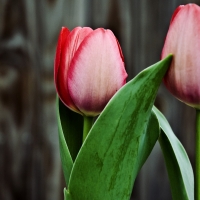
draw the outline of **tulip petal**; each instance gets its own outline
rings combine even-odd
[[[121,47],[118,40],[117,41],[117,37],[116,39],[118,46],[121,57],[123,62],[124,62],[124,58]]]
[[[173,14],[171,19],[170,24],[172,23],[174,19],[177,14],[184,6],[185,5],[180,5],[179,7],[178,5],[178,9],[177,7]]]
[[[65,45],[64,44],[63,52],[62,63],[63,69],[65,66],[65,70],[67,66],[67,70],[65,71],[68,71],[68,68],[74,55],[76,52],[79,46],[88,34],[92,32],[93,30],[91,28],[87,27],[81,28],[82,27],[77,27],[73,29],[69,35]]]
[[[122,54],[115,37],[111,31],[102,29],[97,29],[89,34],[80,45],[71,63],[68,73],[68,86],[70,95],[73,101],[80,111],[86,115],[92,115],[94,116],[99,114],[116,91],[125,84],[127,75],[124,67],[124,63],[122,59],[121,54]]]
[[[176,13],[170,26],[162,53],[162,59],[171,52],[174,56],[174,60],[173,58],[172,64],[165,76],[164,81],[166,86],[172,94],[182,101],[196,108],[200,108],[200,80],[199,76],[200,72],[200,59],[199,55],[200,45],[200,24],[199,26],[200,18],[200,7],[194,4],[189,4],[184,6],[179,9],[178,13]]]
[[[77,27],[71,31],[70,34],[67,35],[67,38],[63,45],[60,63],[58,77],[59,77],[59,81],[57,81],[58,93],[60,98],[65,105],[72,110],[81,114],[81,113],[72,100],[70,96],[68,91],[67,80],[68,69],[72,59],[77,49],[86,36],[91,32],[92,32],[92,29],[90,28],[84,27],[86,28]]]
[[[54,79],[55,83],[57,82],[57,75],[60,64],[61,55],[61,51],[63,47],[63,44],[65,44],[66,39],[70,32],[66,27],[62,27],[62,28],[59,35],[58,42],[56,50],[55,62],[54,63],[55,67],[54,65]],[[56,85],[57,88],[57,84],[54,84]]]

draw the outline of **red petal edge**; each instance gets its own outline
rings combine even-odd
[[[56,88],[57,91],[57,75],[60,64],[61,56],[61,51],[63,47],[64,42],[65,44],[66,39],[68,36],[70,32],[66,27],[62,27],[62,28],[59,35],[58,39],[58,43],[57,45],[55,58],[54,63],[54,80]]]
[[[170,26],[173,21],[178,12],[185,6],[183,5],[181,5],[177,7],[173,14],[171,19],[170,24]]]
[[[64,74],[63,70],[65,70],[65,68],[63,65],[63,64],[65,65],[66,64],[62,62],[63,58],[63,52],[65,49],[67,41],[68,43],[70,33],[71,33],[66,27],[62,27],[62,28],[59,35],[58,42],[56,50],[56,54],[54,64],[54,79],[57,92],[60,99],[64,104],[66,106],[70,109],[81,114],[76,108],[76,107],[71,100],[70,96],[68,96],[68,89],[66,92],[66,87],[64,78]]]

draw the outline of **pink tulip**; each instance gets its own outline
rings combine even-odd
[[[101,112],[110,99],[126,82],[127,74],[124,67],[124,62],[122,52],[119,43],[111,31],[100,28],[95,30],[87,27],[82,28],[78,27],[74,29],[70,32],[67,28],[63,27],[60,33],[56,52],[54,74],[55,83],[58,95],[62,101],[67,107],[76,112],[86,116],[96,116]]]
[[[162,59],[170,53],[174,54],[173,60],[169,69],[164,78],[164,82],[169,91],[176,97],[180,100],[189,105],[195,108],[200,108],[200,7],[194,4],[190,4],[183,6],[179,6],[175,11],[173,15],[171,20],[169,29],[164,46],[162,53]]]

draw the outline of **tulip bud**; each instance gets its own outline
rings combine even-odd
[[[161,58],[163,58],[171,52],[174,56],[171,65],[164,78],[164,82],[169,91],[176,97],[180,100],[189,105],[195,108],[200,109],[200,7],[194,4],[186,4],[188,5],[178,7],[173,14],[169,29],[163,49]]]
[[[86,116],[96,116],[101,112],[110,99],[126,82],[127,74],[124,67],[124,62],[122,52],[119,43],[111,31],[100,28],[95,30],[87,27],[82,28],[78,27],[74,29],[70,32],[67,28],[63,27],[60,33],[56,52],[54,72],[54,78],[57,92],[61,100],[67,107],[76,112]]]

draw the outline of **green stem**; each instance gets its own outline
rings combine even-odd
[[[93,124],[93,117],[84,116],[84,120],[83,131],[83,143],[90,130]]]
[[[195,178],[196,183],[195,190],[196,198],[194,199],[199,200],[200,200],[200,110],[196,110],[196,171]]]

